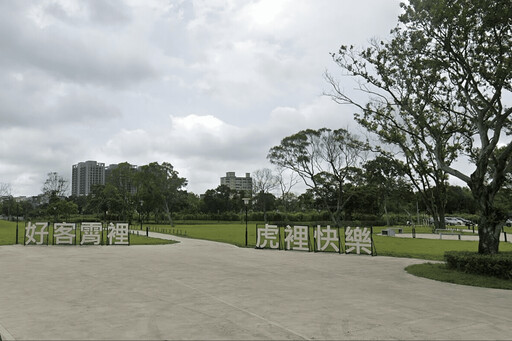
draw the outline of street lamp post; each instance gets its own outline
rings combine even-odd
[[[143,200],[140,200],[140,206],[139,215],[140,225],[140,229],[141,231],[143,227],[142,214]]]
[[[17,201],[17,211],[16,215],[17,213],[16,222],[16,240],[15,244],[18,244],[18,230],[19,214],[19,204]]]
[[[242,199],[245,205],[245,225],[245,245],[247,248],[248,244],[248,206],[250,199],[251,198],[244,198]]]

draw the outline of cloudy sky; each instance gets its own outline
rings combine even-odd
[[[0,183],[10,183],[12,195],[38,195],[49,172],[57,172],[70,181],[72,164],[93,159],[106,164],[125,162],[141,165],[151,162],[170,162],[181,175],[189,180],[188,190],[198,194],[218,186],[226,171],[235,171],[240,176],[258,169],[271,167],[266,158],[268,150],[283,138],[302,129],[323,127],[359,129],[352,121],[353,108],[338,105],[321,94],[330,89],[324,78],[326,69],[335,75],[338,71],[329,54],[345,43],[364,47],[371,38],[386,38],[395,25],[400,11],[398,0],[125,0],[62,0],[0,1]]]

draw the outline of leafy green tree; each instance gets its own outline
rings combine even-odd
[[[267,211],[271,211],[276,209],[276,196],[271,193],[266,193],[262,191],[261,191],[255,195],[252,200],[252,206],[254,210],[263,212],[264,214],[264,221],[267,222]]]
[[[509,0],[410,0],[408,5],[402,4],[405,12],[399,19],[399,24],[392,32],[392,39],[388,42],[376,43],[361,52],[344,46],[334,58],[336,62],[350,75],[358,77],[363,91],[370,95],[370,101],[363,105],[355,103],[331,77],[338,102],[357,104],[363,113],[357,117],[359,122],[369,130],[378,134],[384,141],[401,147],[408,164],[427,166],[414,171],[423,176],[434,176],[439,182],[434,184],[433,189],[445,190],[446,175],[450,175],[460,179],[467,184],[478,204],[481,215],[479,226],[479,253],[496,254],[499,248],[499,237],[505,218],[504,213],[496,205],[495,200],[512,166],[512,142],[503,138],[512,128],[512,109],[508,103],[512,90],[512,8]],[[457,166],[454,162],[458,157],[465,157],[473,164],[471,170]],[[497,149],[500,144],[506,145],[499,154]],[[441,191],[439,209],[444,204]],[[403,149],[402,145],[415,147]],[[413,159],[422,154],[423,159]]]
[[[215,189],[210,189],[206,191],[203,197],[203,206],[202,210],[206,213],[216,214],[228,212],[233,210],[233,203],[231,199],[234,193],[228,186],[224,185],[220,185]]]
[[[277,188],[278,184],[277,177],[273,174],[271,170],[267,168],[263,168],[255,171],[252,176],[253,186],[253,192],[257,198],[255,198],[258,204],[258,208],[256,209],[263,211],[264,215],[264,221],[267,222],[267,211],[273,208],[269,207],[274,205],[275,197],[270,192]]]
[[[475,214],[477,210],[477,204],[472,195],[470,189],[466,187],[456,186],[447,186],[447,200],[446,211],[451,214],[462,213]]]
[[[381,155],[367,162],[363,165],[364,171],[364,175],[366,186],[366,190],[372,193],[377,202],[379,207],[383,210],[386,220],[387,225],[390,225],[389,215],[388,213],[389,203],[392,198],[399,201],[401,197],[405,198],[410,191],[409,185],[405,179],[406,167],[402,162],[393,158],[386,157]]]
[[[43,194],[49,198],[53,196],[61,197],[65,196],[69,188],[69,181],[65,179],[56,172],[51,172],[47,174],[47,178],[44,183],[42,189]]]
[[[105,220],[113,219],[118,220],[120,219],[123,212],[123,201],[122,197],[116,187],[111,184],[107,184],[105,185],[95,185],[91,188],[91,192],[88,197],[88,203],[87,210],[102,215]]]
[[[77,205],[78,214],[82,214],[86,212],[87,202],[88,204],[87,197],[85,196],[71,196],[70,199],[71,200]]]
[[[275,177],[280,196],[277,201],[277,204],[281,210],[284,214],[285,220],[288,220],[288,212],[295,210],[298,210],[298,200],[297,195],[291,192],[292,188],[297,185],[301,181],[296,173],[287,171],[286,169],[281,167],[277,167],[277,173]]]
[[[185,195],[181,212],[186,213],[192,214],[199,213],[200,211],[201,200],[199,196],[193,193],[189,192],[188,191]]]
[[[295,172],[312,192],[316,198],[320,198],[324,209],[329,211],[331,219],[336,226],[340,226],[342,211],[352,195],[350,191],[346,190],[346,184],[355,180],[360,174],[358,167],[364,158],[367,145],[344,129],[331,130],[326,128],[316,130],[308,129],[284,138],[279,145],[271,148],[267,156],[271,163]]]
[[[187,182],[185,178],[179,177],[179,174],[170,163],[165,162],[161,164],[154,162],[147,165],[142,166],[136,176],[138,199],[143,201],[145,207],[147,207],[155,213],[156,218],[161,211],[166,216],[169,224],[173,226],[172,213],[175,208],[179,206],[181,201],[184,199],[182,188],[186,186]]]
[[[136,193],[135,179],[138,170],[126,162],[117,165],[111,172],[109,176],[105,181],[116,188],[122,201],[121,210],[121,219],[130,221],[135,209],[136,203],[135,197]]]

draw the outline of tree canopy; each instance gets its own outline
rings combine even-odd
[[[366,145],[345,129],[332,130],[327,128],[316,130],[308,129],[284,138],[279,145],[271,148],[267,157],[271,163],[294,172],[300,177],[313,194],[322,200],[323,207],[330,212],[332,221],[336,226],[340,226],[341,214],[345,205],[350,200],[351,192],[344,188],[360,174],[358,166],[364,158]]]
[[[408,164],[421,179],[435,179],[433,188],[442,188],[447,175],[454,176],[467,184],[479,206],[481,217],[479,225],[479,253],[498,253],[500,232],[505,220],[504,214],[495,204],[495,199],[512,168],[512,142],[509,136],[512,131],[510,99],[512,88],[512,10],[509,0],[410,0],[408,5],[402,4],[404,11],[389,41],[373,42],[370,47],[362,50],[344,46],[333,57],[345,73],[358,79],[360,89],[370,96],[367,103],[356,103],[331,76],[327,76],[334,89],[333,98],[341,103],[355,104],[360,110],[356,117],[359,123],[376,134],[385,142],[399,147]],[[459,165],[469,163],[471,167]]]

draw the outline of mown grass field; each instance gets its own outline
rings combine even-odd
[[[444,263],[426,263],[422,264],[418,264],[410,265],[404,269],[409,273],[421,277],[455,284],[490,288],[512,290],[512,281],[506,279],[490,277],[476,274],[465,273],[448,269]]]

